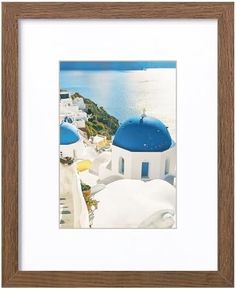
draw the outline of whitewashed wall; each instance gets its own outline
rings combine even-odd
[[[165,162],[168,157],[170,163],[169,170],[169,174],[175,175],[176,161],[176,146],[164,152],[131,152],[118,147],[113,145],[112,148],[112,170],[113,174],[117,174],[121,175],[119,171],[119,161],[122,156],[124,159],[124,176],[126,178],[137,179],[141,179],[141,172],[142,162],[149,162],[149,179],[156,179],[158,178],[163,179],[165,176]]]
[[[74,157],[74,151],[75,153],[75,157],[76,159],[83,158],[83,156],[85,152],[85,148],[83,143],[82,140],[79,141],[73,144],[67,145],[60,145],[60,152],[62,152],[63,157]]]

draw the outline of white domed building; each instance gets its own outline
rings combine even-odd
[[[112,145],[112,174],[122,176],[127,179],[139,179],[143,180],[160,179],[165,179],[169,177],[173,180],[171,182],[173,185],[176,174],[176,145],[171,137],[167,127],[161,121],[156,118],[150,117],[143,114],[143,115],[130,118],[123,123],[116,132]]]
[[[76,127],[73,125],[67,122],[62,122],[60,125],[60,155],[63,157],[70,157],[76,160],[80,158],[84,155],[85,151],[85,147],[82,138],[79,133]]]

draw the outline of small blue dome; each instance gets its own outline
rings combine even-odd
[[[75,143],[80,140],[80,137],[75,126],[67,122],[62,122],[60,125],[60,144],[63,145],[67,145]]]
[[[155,118],[146,116],[142,117],[134,117],[130,118],[123,123],[119,128],[116,133],[113,141],[113,145],[117,146],[124,149],[134,152],[162,152],[170,148],[172,144],[172,140],[167,127],[159,120]]]

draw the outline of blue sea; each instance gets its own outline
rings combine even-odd
[[[76,71],[64,70],[60,71],[60,89],[65,89],[71,92],[78,92],[85,97],[90,99],[102,107],[110,114],[116,117],[120,123],[131,116],[136,115],[141,115],[145,107],[147,115],[156,117],[163,121],[168,127],[174,140],[176,137],[176,69],[158,68],[153,69],[139,70],[104,70],[98,71],[80,70]]]

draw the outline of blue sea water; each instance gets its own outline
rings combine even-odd
[[[65,89],[71,92],[78,92],[85,97],[90,99],[102,107],[110,114],[118,118],[120,123],[131,116],[140,115],[145,107],[146,114],[160,119],[168,126],[173,138],[175,139],[176,123],[176,69],[168,69],[156,68],[144,70],[106,70],[102,71],[76,70],[64,70],[60,71],[60,89]]]

